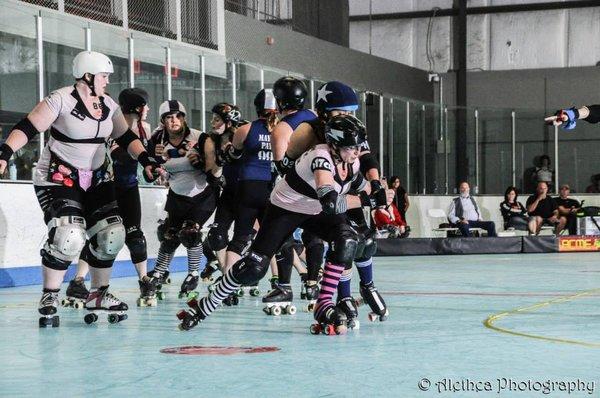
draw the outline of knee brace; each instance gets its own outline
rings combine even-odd
[[[227,248],[228,241],[227,236],[222,233],[217,227],[214,227],[209,230],[208,237],[208,241],[212,249],[216,252],[223,249]]]
[[[241,256],[248,248],[251,243],[252,239],[252,235],[242,235],[240,236],[234,235],[233,239],[228,243],[227,250],[235,253]]]
[[[48,238],[41,252],[42,258],[42,263],[49,268],[63,270],[67,269],[71,262],[76,259],[84,247],[86,242],[85,227],[85,218],[78,216],[59,216],[51,219],[48,223]]]
[[[344,265],[347,269],[352,267],[352,264],[355,257],[357,246],[357,233],[350,227],[343,224],[341,229],[338,233],[336,238],[330,243],[330,249],[328,252],[327,257],[328,261],[334,264]]]
[[[88,235],[90,239],[88,247],[90,252],[97,260],[106,261],[113,261],[124,245],[126,233],[120,216],[113,215],[98,221],[93,227],[88,230]]]
[[[177,234],[178,239],[186,248],[190,248],[198,246],[201,242],[202,238],[201,231],[201,226],[197,223],[190,220],[186,220]]]
[[[247,286],[252,286],[262,279],[266,274],[269,268],[270,260],[268,257],[252,251],[251,250],[248,254],[238,261],[232,266],[232,273],[237,282]]]
[[[131,259],[133,263],[139,263],[147,259],[147,246],[145,237],[142,231],[136,227],[133,227],[131,230],[127,231],[125,242],[129,250],[131,255]]]

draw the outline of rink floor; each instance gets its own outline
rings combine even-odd
[[[551,382],[581,382],[569,396],[600,396],[600,256],[596,254],[533,254],[523,255],[450,256],[376,258],[375,280],[390,308],[390,319],[383,323],[368,323],[366,309],[361,307],[361,328],[344,336],[309,335],[311,315],[300,311],[294,316],[271,317],[264,314],[259,299],[244,297],[238,307],[221,309],[191,332],[179,332],[175,313],[185,304],[175,296],[184,274],[175,274],[166,299],[156,308],[136,308],[137,283],[134,278],[116,278],[112,285],[116,294],[130,304],[129,319],[117,325],[109,325],[105,318],[90,327],[83,322],[84,310],[60,309],[61,325],[58,329],[39,329],[36,309],[40,286],[0,289],[0,396],[105,396],[310,397],[379,396],[400,397],[439,396],[438,389],[446,396],[567,396],[564,384],[553,384],[554,392],[543,394],[539,389]],[[210,355],[184,355],[161,353],[161,349],[186,346],[226,347],[209,351]],[[231,347],[275,347],[280,350],[254,353],[235,353]],[[487,381],[493,392],[464,392],[469,388],[487,388]],[[299,281],[295,275],[294,290],[299,297]],[[497,390],[508,381],[510,390]]]

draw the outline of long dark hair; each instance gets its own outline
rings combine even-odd
[[[509,186],[506,190],[504,195],[504,199],[508,204],[508,196],[511,191],[514,191],[515,193],[515,203],[517,202],[518,196],[518,192],[517,188],[513,186]]]
[[[400,183],[400,178],[397,176],[392,176],[388,181],[388,188],[393,189],[394,189],[394,185],[395,181],[399,181]]]

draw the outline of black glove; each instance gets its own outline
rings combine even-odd
[[[387,197],[386,192],[381,183],[379,180],[373,180],[370,182],[371,186],[371,197],[375,199],[376,207],[383,206],[387,206]]]
[[[279,175],[283,177],[288,172],[295,167],[295,160],[290,158],[287,154],[284,154],[284,156],[282,160],[276,161],[274,163],[276,168]]]
[[[236,149],[233,145],[229,145],[226,150],[222,152],[222,163],[226,163],[230,164],[241,158],[243,154],[243,149],[240,150]]]
[[[160,166],[156,160],[148,155],[149,154],[145,151],[138,155],[138,161],[144,169],[143,176],[146,182],[150,183],[155,181],[159,177],[158,169]],[[150,165],[152,174],[152,178],[148,176],[145,169]]]
[[[226,181],[224,175],[222,175],[219,177],[214,176],[211,171],[207,172],[207,181],[208,185],[209,185],[218,192],[220,192],[226,185]]]

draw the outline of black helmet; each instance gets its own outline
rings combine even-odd
[[[274,95],[277,100],[277,104],[280,111],[298,109],[302,109],[304,106],[305,100],[307,96],[307,89],[304,83],[300,80],[290,76],[279,78],[273,85],[273,91]]]
[[[277,112],[277,102],[273,94],[273,89],[263,89],[255,96],[254,103],[258,117],[265,115],[266,113]]]
[[[231,123],[233,127],[237,127],[242,120],[240,111],[238,107],[234,105],[224,102],[214,105],[212,109],[212,113],[216,114],[222,119],[225,124]]]
[[[138,114],[137,108],[145,106],[148,102],[148,93],[144,90],[140,88],[127,88],[120,92],[118,99],[119,104],[124,114]]]
[[[363,144],[366,140],[366,131],[365,127],[361,121],[352,115],[338,115],[331,118],[327,123],[325,127],[325,137],[327,144],[335,150],[335,152],[339,157],[339,148],[359,146]]]

